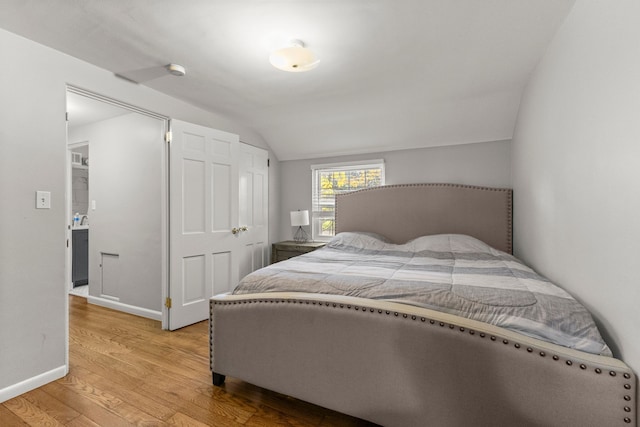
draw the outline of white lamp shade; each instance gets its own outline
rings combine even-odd
[[[309,225],[309,212],[308,210],[304,210],[302,211],[291,211],[290,214],[291,222],[291,226],[304,226]]]

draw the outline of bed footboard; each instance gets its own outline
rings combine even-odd
[[[387,426],[579,426],[637,426],[637,379],[629,367],[617,359],[587,354],[527,337],[498,327],[426,309],[394,303],[340,296],[294,293],[280,294],[222,295],[211,298],[211,369],[214,374],[214,383],[222,384],[225,375],[235,377],[256,385],[331,409]]]

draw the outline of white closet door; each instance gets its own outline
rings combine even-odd
[[[239,223],[242,229],[246,226],[246,230],[239,233],[240,252],[239,271],[239,279],[255,270],[268,265],[268,191],[269,187],[268,178],[268,151],[240,142],[239,157]]]
[[[239,136],[232,134],[176,120],[171,120],[172,140],[170,144],[169,186],[170,190],[170,229],[169,294],[171,305],[169,311],[169,329],[173,330],[208,318],[209,298],[213,295],[231,290],[238,281],[238,236],[231,231],[238,226],[238,164]]]

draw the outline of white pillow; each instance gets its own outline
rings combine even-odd
[[[387,244],[389,240],[385,237],[376,233],[366,232],[343,232],[338,234],[329,241],[327,247],[349,246],[354,248],[365,249],[383,249]]]
[[[422,236],[408,242],[404,245],[409,250],[416,252],[424,250],[462,252],[485,253],[495,254],[496,250],[487,244],[478,239],[467,235],[457,234],[439,234],[437,235]]]

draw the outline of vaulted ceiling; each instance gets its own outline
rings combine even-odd
[[[576,0],[117,0],[0,0],[0,27],[113,72],[129,76],[154,89],[238,121],[261,134],[280,160],[285,160],[509,139],[512,135],[521,95],[528,77]],[[321,61],[316,69],[302,73],[289,73],[275,69],[268,63],[269,52],[291,39],[302,39]],[[186,76],[177,78],[162,72],[162,65],[178,62],[188,70]]]

